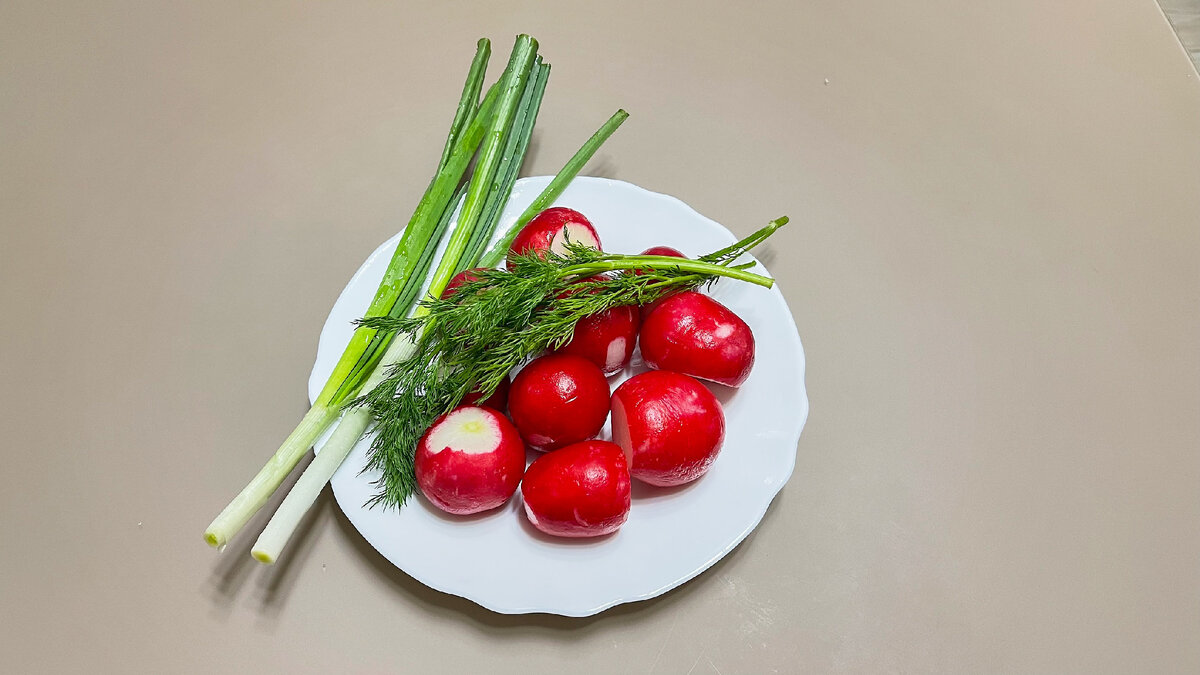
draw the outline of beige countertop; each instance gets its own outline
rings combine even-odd
[[[1154,2],[533,3],[3,3],[0,7],[0,414],[6,438],[0,533],[0,656],[7,672],[438,672],[453,673],[1198,672],[1200,662],[1200,82]],[[617,106],[633,114],[588,170],[675,195],[741,234],[782,212],[795,218],[767,255],[805,340],[812,414],[798,448],[796,472],[753,535],[710,571],[667,595],[579,621],[548,616],[500,616],[421,586],[393,568],[362,541],[326,494],[285,563],[265,569],[247,558],[248,537],[218,555],[200,541],[203,528],[299,418],[319,328],[337,293],[364,256],[405,222],[432,170],[476,37],[491,36],[502,55],[516,32],[534,33],[554,68],[526,174],[549,174]]]
[[[1164,14],[1177,33],[1180,41],[1195,65],[1200,69],[1200,0],[1158,0]]]

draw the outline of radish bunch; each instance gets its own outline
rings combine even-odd
[[[689,290],[641,307],[616,307],[578,321],[572,340],[556,351],[534,359],[484,401],[471,394],[460,407],[437,419],[422,437],[414,459],[420,489],[432,504],[451,514],[470,514],[493,509],[507,502],[521,484],[526,517],[541,533],[563,537],[591,537],[614,533],[628,519],[631,507],[631,478],[655,486],[679,486],[702,477],[717,458],[725,436],[725,421],[720,401],[700,379],[736,388],[746,381],[754,362],[754,336],[749,326],[732,311],[707,295]],[[590,221],[577,211],[556,206],[534,217],[515,239],[510,253],[560,252],[567,241],[600,248],[600,239]],[[637,345],[649,370],[631,377],[610,393],[607,377],[627,368]],[[459,283],[475,278],[470,269],[449,283],[443,298],[453,294]],[[684,257],[678,250],[663,246],[646,250],[645,254]],[[595,439],[611,412],[612,442]],[[526,447],[541,454],[525,468]]]

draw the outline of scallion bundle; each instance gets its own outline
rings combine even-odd
[[[456,272],[479,264],[481,256],[496,264],[495,248],[484,257],[483,248],[490,241],[523,162],[551,68],[537,54],[537,41],[526,35],[518,36],[507,67],[499,81],[479,100],[491,44],[485,39],[480,40],[435,174],[403,234],[367,313],[366,319],[399,319],[424,316],[426,308],[415,304],[419,290],[429,279],[429,294],[436,298]],[[355,397],[378,386],[395,365],[405,361],[415,348],[414,338],[360,324],[309,412],[257,475],[217,517],[205,532],[205,541],[218,548],[228,542],[265,503],[319,435],[329,427]],[[253,548],[253,556],[263,562],[273,562],[314,500],[373,420],[367,409],[357,407],[347,410],[324,449],[295,484]],[[534,203],[549,205],[628,114],[620,110],[576,154]],[[430,280],[434,254],[456,211],[458,223]],[[500,241],[508,240],[533,216],[537,211],[525,213]],[[464,184],[469,163],[478,155],[473,172]]]

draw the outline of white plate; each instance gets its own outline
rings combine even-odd
[[[550,613],[569,616],[589,616],[618,604],[655,597],[691,579],[728,553],[752,531],[793,471],[798,440],[808,413],[802,346],[792,317],[780,291],[722,279],[712,288],[712,295],[747,321],[756,336],[756,364],[748,380],[737,390],[710,385],[724,404],[728,433],[722,451],[706,476],[683,488],[657,489],[635,483],[630,519],[617,534],[595,540],[562,540],[541,535],[526,521],[519,493],[499,510],[468,518],[446,516],[419,496],[399,511],[363,507],[372,494],[371,475],[360,475],[369,441],[361,440],[331,482],[337,501],[355,527],[373,547],[399,568],[431,588],[466,598],[499,613]],[[574,180],[557,203],[584,212],[597,229],[605,251],[637,253],[653,245],[670,245],[692,258],[730,244],[736,239],[728,230],[678,200],[624,182],[582,176]],[[353,331],[350,322],[363,314],[396,247],[399,234],[381,245],[360,267],[341,294],[325,323],[309,385],[310,400],[316,397]],[[549,176],[519,180],[497,229],[506,229],[550,180]],[[642,368],[637,354],[632,368],[609,379],[613,387]],[[610,438],[607,424],[601,438]]]

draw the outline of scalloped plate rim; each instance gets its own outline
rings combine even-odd
[[[743,542],[759,525],[775,499],[794,473],[797,452],[789,453],[788,466],[765,498],[757,501],[760,506],[744,528],[708,559],[660,586],[645,592],[621,595],[585,608],[549,607],[538,605],[512,605],[498,604],[476,594],[400,565],[385,553],[377,542],[355,522],[354,512],[362,507],[354,504],[349,508],[342,502],[349,498],[339,486],[338,476],[331,482],[336,502],[355,529],[383,558],[415,580],[434,590],[466,599],[496,613],[513,615],[541,613],[580,618],[594,615],[621,604],[643,601],[661,595],[686,583],[704,572]],[[796,392],[800,408],[789,437],[793,447],[797,446],[810,411],[805,381],[807,364],[800,337],[790,308],[776,284],[768,291],[780,304],[791,320],[790,339],[795,349],[797,364]],[[581,176],[574,179],[571,186],[591,184],[602,189],[629,189],[684,209],[732,243],[737,239],[727,228],[697,211],[677,197],[649,190],[635,184],[608,178]],[[329,326],[339,306],[383,252],[389,250],[401,236],[402,229],[374,249],[354,273],[343,289],[323,325],[318,347],[318,355],[334,348],[329,342]],[[514,198],[525,189],[541,189],[551,176],[521,178],[514,188]],[[324,383],[324,375],[318,377],[319,355],[309,382],[309,395],[312,400]],[[758,259],[758,273],[770,275]],[[317,443],[317,452],[326,439],[328,432]]]

